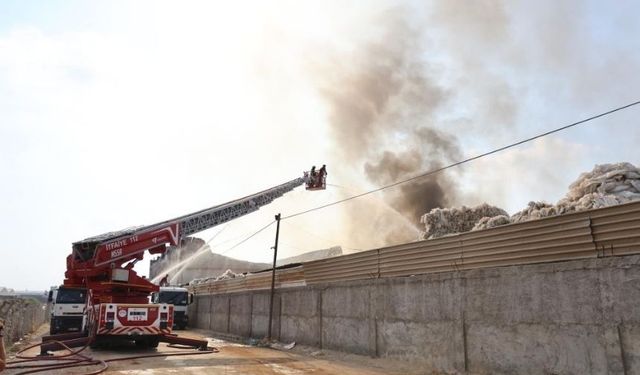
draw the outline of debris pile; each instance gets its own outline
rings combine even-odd
[[[216,277],[198,278],[191,281],[188,285],[194,285],[203,284],[209,282],[217,281],[226,280],[245,277],[247,274],[240,273],[236,273],[229,269],[224,272]]]
[[[492,217],[484,217],[479,220],[474,226],[471,230],[473,231],[477,230],[490,228],[511,223],[509,215],[500,215]]]
[[[577,180],[572,183],[566,196],[555,205],[544,202],[530,202],[527,208],[515,214],[510,218],[512,223],[534,220],[545,217],[617,205],[640,199],[640,169],[629,163],[608,164],[596,165],[591,172],[581,174]]]
[[[421,217],[421,223],[425,224],[425,232],[421,232],[421,239],[428,239],[440,237],[451,234],[469,231],[482,219],[498,216],[508,216],[507,212],[497,207],[491,206],[485,203],[475,207],[469,207],[463,206],[459,208],[436,208]]]
[[[422,233],[421,239],[429,239],[474,230],[484,229],[502,225],[540,219],[546,217],[622,204],[640,199],[640,169],[629,163],[608,164],[596,165],[591,172],[581,174],[578,179],[569,186],[569,190],[565,197],[555,205],[544,202],[530,202],[526,208],[510,216],[502,209],[484,204],[471,209],[466,207],[445,209],[434,209],[421,217],[421,222],[425,224],[426,231]]]
[[[614,164],[609,164],[597,165],[594,170],[588,173],[583,173],[575,182],[570,185],[569,190],[565,198],[558,202],[558,207],[566,208],[572,211],[578,211],[603,207],[625,203],[640,199],[640,169],[629,163],[618,163]]]
[[[239,273],[234,273],[231,269],[227,269],[224,273],[220,275],[215,278],[215,281],[225,280],[237,278],[241,277],[245,277],[245,274]]]
[[[516,213],[509,218],[511,220],[506,224],[510,223],[514,223],[540,219],[545,217],[558,215],[567,212],[559,212],[558,208],[555,206],[546,202],[538,201],[540,202],[535,202],[531,201],[533,202],[529,202],[527,208],[524,209]]]

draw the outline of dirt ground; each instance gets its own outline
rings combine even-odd
[[[106,374],[142,374],[146,375],[165,374],[263,374],[267,375],[328,374],[360,375],[416,373],[414,369],[402,368],[402,364],[390,362],[385,360],[301,347],[296,347],[290,350],[283,350],[245,345],[208,337],[207,332],[198,330],[176,331],[182,336],[194,338],[206,338],[209,342],[209,346],[218,348],[220,352],[197,355],[181,355],[195,351],[190,349],[177,349],[169,347],[163,342],[157,349],[139,349],[129,346],[106,349],[85,349],[82,354],[91,358],[104,360],[119,357],[127,357],[140,355],[182,353],[176,356],[165,356],[150,358],[132,359],[110,363]],[[58,370],[48,370],[42,374],[86,374],[96,370],[99,366]],[[40,337],[48,332],[48,326],[43,326],[33,335],[17,346],[23,348],[40,341]],[[2,374],[17,374],[28,369],[8,370]],[[39,352],[39,348],[33,348],[24,353],[36,356]],[[55,354],[64,354],[61,350]]]

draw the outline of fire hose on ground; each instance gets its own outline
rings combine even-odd
[[[209,347],[204,348],[200,347],[197,351],[191,352],[177,351],[140,355],[117,357],[103,360],[94,358],[81,354],[94,341],[94,337],[84,337],[83,345],[78,349],[74,351],[68,344],[73,346],[79,342],[79,338],[72,338],[65,340],[57,340],[53,339],[47,340],[43,337],[43,342],[26,347],[19,351],[16,355],[17,360],[7,362],[6,370],[15,369],[28,369],[25,371],[19,372],[15,375],[22,375],[55,370],[78,367],[101,366],[101,367],[93,371],[85,373],[84,375],[92,375],[99,374],[107,370],[109,366],[108,363],[113,362],[148,358],[208,354],[220,352],[217,348]],[[29,356],[23,353],[35,347],[41,347],[46,344],[50,345],[53,343],[58,347],[68,351],[68,353],[59,355],[45,355]],[[170,337],[163,337],[163,341],[169,343],[169,347],[183,349],[196,347],[191,345],[181,346]],[[39,362],[49,362],[47,363],[37,363]],[[179,340],[185,340],[183,337]]]

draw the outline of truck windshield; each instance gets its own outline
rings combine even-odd
[[[55,303],[85,303],[86,295],[86,291],[81,289],[58,289]]]
[[[188,305],[188,293],[186,292],[163,291],[159,293],[158,303],[166,303],[176,305]]]

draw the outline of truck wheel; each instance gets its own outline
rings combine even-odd
[[[153,337],[145,337],[147,338],[143,338],[135,340],[135,345],[139,348],[157,348],[159,344],[159,338]]]
[[[153,338],[148,338],[148,347],[151,348],[157,348],[159,344],[159,338],[157,337],[151,337]]]
[[[139,338],[141,339],[136,339],[135,342],[136,347],[141,348],[147,348],[149,344],[148,340],[145,338]]]
[[[97,338],[95,338],[90,342],[89,347],[92,349],[97,349],[101,347],[101,344]]]
[[[57,319],[56,319],[52,317],[50,320],[50,335],[53,335],[58,333],[58,330],[56,329],[57,323]]]

